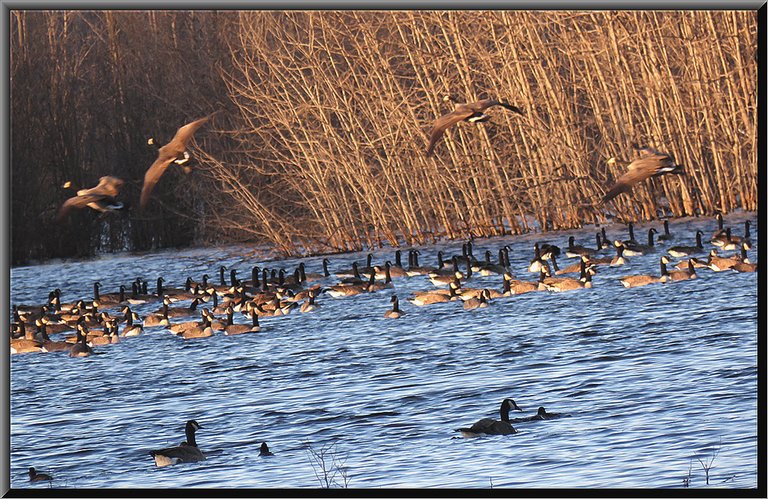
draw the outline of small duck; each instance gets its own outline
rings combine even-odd
[[[30,467],[28,472],[29,476],[29,481],[32,482],[53,481],[53,477],[47,473],[41,473],[36,471],[35,467]]]
[[[266,442],[262,442],[260,448],[259,456],[261,457],[265,457],[274,456],[273,452],[271,452]]]

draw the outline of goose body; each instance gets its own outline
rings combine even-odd
[[[186,423],[185,430],[187,440],[179,446],[150,451],[150,455],[154,458],[155,463],[157,467],[163,467],[180,463],[195,462],[205,460],[205,456],[202,451],[198,448],[195,437],[195,432],[202,427],[194,420],[190,420]]]
[[[159,148],[157,157],[145,174],[140,200],[140,208],[145,208],[151,195],[152,191],[159,180],[171,163],[175,163],[180,165],[186,162],[190,157],[187,151],[187,144],[198,129],[210,119],[212,115],[205,117],[189,123],[179,128],[173,138],[166,144]]]
[[[703,232],[700,230],[696,230],[696,246],[687,246],[681,245],[668,248],[667,251],[670,255],[676,258],[680,258],[686,256],[694,254],[700,254],[705,252],[702,241]]]
[[[64,202],[57,213],[56,220],[59,221],[63,220],[72,209],[81,209],[87,207],[91,208],[101,213],[121,209],[123,208],[123,204],[115,199],[118,195],[124,183],[122,179],[111,176],[102,176],[96,186],[92,188],[79,190],[76,196],[71,197]]]
[[[511,424],[509,418],[509,410],[523,410],[511,399],[507,398],[502,401],[500,409],[500,420],[489,418],[484,418],[476,422],[470,428],[459,428],[453,431],[459,432],[465,437],[473,437],[485,434],[490,435],[505,435],[517,433],[515,429]]]
[[[659,152],[647,147],[639,149],[640,157],[627,164],[625,163],[627,170],[624,174],[617,179],[615,183],[606,193],[601,200],[601,204],[606,203],[622,193],[630,193],[635,185],[648,179],[649,178],[666,174],[684,174],[683,166],[676,164],[672,157],[668,154]],[[607,161],[609,165],[619,164],[622,163],[615,158],[611,158]]]
[[[29,476],[29,481],[31,482],[52,481],[53,479],[51,475],[47,473],[43,473],[37,472],[34,467],[30,467],[28,472]]]

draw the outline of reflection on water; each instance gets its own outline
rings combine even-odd
[[[715,456],[709,487],[741,488],[757,486],[757,274],[700,270],[698,280],[624,289],[617,277],[637,273],[658,273],[659,253],[630,258],[629,265],[615,268],[600,266],[592,288],[560,293],[534,293],[492,300],[488,308],[466,312],[458,302],[417,307],[405,301],[413,291],[434,288],[425,276],[395,279],[395,289],[337,299],[321,294],[317,312],[261,318],[261,333],[183,341],[160,327],[146,328],[144,335],[96,348],[104,354],[78,360],[56,353],[11,356],[11,482],[13,487],[47,487],[27,482],[28,466],[54,474],[54,487],[319,487],[312,452],[336,458],[337,482],[360,488],[440,487],[497,488],[609,487],[680,488],[690,469],[690,487],[706,487],[699,459]],[[11,287],[13,304],[43,303],[51,289],[60,288],[64,302],[92,296],[93,280],[100,280],[103,294],[142,277],[151,284],[162,274],[166,287],[182,287],[187,275],[199,280],[206,272],[217,285],[219,266],[238,269],[238,277],[249,279],[252,265],[293,270],[298,261],[259,262],[246,257],[247,248],[210,248],[13,268]],[[572,417],[516,424],[517,435],[460,439],[453,430],[484,417],[498,417],[498,406],[504,397],[513,397],[529,416],[540,406]],[[534,241],[545,239],[565,247],[570,234],[586,246],[594,246],[594,229],[474,241],[476,257],[509,243],[512,271],[521,279],[536,280],[527,270]],[[156,469],[148,451],[180,443],[187,418],[202,423],[197,442],[209,458],[203,462]],[[712,219],[683,219],[669,224],[677,244],[693,244],[696,228],[710,235],[716,227]],[[461,253],[461,241],[421,249],[420,264],[435,265],[437,251]],[[725,221],[740,235],[748,215],[753,221],[751,260],[757,260],[757,228],[753,214],[729,216]],[[364,266],[366,253],[330,256],[330,271],[349,267],[354,259]],[[474,275],[466,286],[501,289],[501,277]],[[396,292],[406,316],[396,321],[382,317]],[[321,272],[323,257],[303,258],[309,272]],[[394,259],[391,248],[374,252],[374,264]],[[627,239],[625,227],[607,226],[609,237]],[[259,444],[267,440],[275,457],[259,458]],[[142,316],[160,306],[155,303],[133,307]],[[635,227],[639,238],[651,225]],[[236,322],[248,323],[247,317],[237,313]],[[561,256],[562,267],[575,261]]]

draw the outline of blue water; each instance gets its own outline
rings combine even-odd
[[[405,300],[415,291],[435,288],[425,276],[395,279],[395,289],[337,299],[321,294],[319,311],[261,318],[261,333],[182,340],[161,327],[146,328],[144,334],[96,349],[104,354],[75,359],[59,352],[11,355],[11,486],[17,488],[50,486],[29,483],[26,472],[30,465],[54,475],[53,487],[164,487],[307,488],[327,486],[323,478],[336,481],[331,486],[359,488],[450,487],[473,488],[680,488],[690,472],[690,488],[756,488],[757,484],[757,273],[700,271],[696,280],[625,289],[618,280],[621,275],[658,272],[659,253],[631,258],[624,267],[599,266],[592,288],[560,293],[538,292],[493,300],[488,308],[465,312],[459,301],[418,308]],[[100,280],[104,294],[143,276],[153,290],[156,277],[164,275],[166,287],[182,287],[187,275],[199,281],[206,272],[217,285],[219,265],[238,269],[238,277],[249,280],[252,265],[293,270],[298,260],[263,262],[247,256],[251,248],[229,247],[104,257],[89,261],[11,268],[11,301],[15,304],[44,303],[49,291],[59,286],[64,302],[91,298],[93,281]],[[546,240],[566,248],[569,234],[588,247],[594,247],[594,227],[581,230],[475,240],[475,257],[509,243],[512,270],[519,279],[536,280],[527,270],[534,240]],[[525,410],[513,417],[532,415],[540,405],[571,417],[516,424],[518,434],[464,439],[452,430],[488,416],[498,418],[499,404],[510,396]],[[188,418],[203,425],[196,437],[208,460],[157,469],[148,451],[180,443]],[[707,240],[717,226],[712,218],[674,220],[669,227],[677,239],[660,247],[694,243],[694,230],[701,228]],[[725,220],[741,236],[746,218],[753,222],[751,261],[758,259],[756,214],[735,214]],[[437,250],[460,254],[461,241],[421,248],[420,264],[435,265]],[[365,262],[366,253],[331,255],[330,272]],[[465,286],[501,288],[501,276],[473,276]],[[383,318],[395,292],[406,316],[396,321]],[[392,248],[373,252],[375,265],[394,258]],[[627,239],[624,225],[608,225],[609,238]],[[322,257],[303,258],[309,272],[320,272]],[[699,462],[714,459],[708,486]],[[275,457],[259,458],[260,442],[267,441]],[[636,226],[636,238],[644,242],[648,228],[659,223]],[[326,472],[313,466],[315,456],[325,452]],[[142,317],[159,303],[133,307]],[[561,267],[576,261],[561,256]],[[238,314],[235,321],[247,323],[250,319]]]

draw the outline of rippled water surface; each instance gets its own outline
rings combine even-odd
[[[182,340],[161,327],[146,328],[144,334],[94,349],[104,354],[75,359],[60,353],[19,354],[11,356],[11,485],[15,488],[48,486],[28,483],[28,466],[54,474],[53,487],[171,487],[302,488],[320,487],[312,457],[323,450],[338,486],[366,488],[439,487],[482,488],[681,487],[690,470],[690,487],[707,487],[700,462],[714,458],[709,487],[746,488],[757,487],[757,273],[699,271],[697,280],[624,289],[617,277],[637,273],[659,273],[658,253],[637,257],[618,269],[600,266],[592,288],[560,293],[539,292],[493,300],[488,308],[465,312],[459,301],[418,308],[405,300],[415,291],[435,288],[425,276],[394,279],[395,289],[338,299],[322,293],[317,312],[261,318],[261,333]],[[240,278],[249,279],[252,265],[293,270],[298,261],[261,262],[245,256],[249,249],[231,247],[104,257],[97,260],[13,268],[10,275],[13,304],[44,303],[50,289],[61,288],[63,302],[92,297],[93,281],[100,280],[104,294],[143,276],[151,285],[162,275],[167,287],[182,287],[187,275],[199,281],[206,272],[217,285],[220,265],[237,269]],[[569,234],[586,246],[594,247],[594,227],[578,231],[474,240],[476,258],[509,243],[512,271],[521,279],[536,280],[527,270],[534,241],[546,240],[566,248]],[[498,418],[500,401],[511,396],[529,416],[540,406],[571,417],[516,424],[518,434],[464,439],[452,430],[488,416]],[[180,443],[187,419],[196,419],[202,426],[196,437],[208,460],[157,469],[148,451]],[[713,218],[672,221],[673,244],[694,244],[694,230],[703,229],[706,241],[716,227]],[[753,220],[751,261],[757,261],[757,226],[754,213],[725,217],[735,234],[743,235],[743,220]],[[437,251],[461,253],[461,241],[421,248],[420,265],[435,265]],[[329,256],[331,272],[365,261],[366,253]],[[397,321],[383,318],[394,292],[400,297],[405,316]],[[501,276],[473,276],[465,286],[501,288]],[[610,238],[627,239],[626,227],[617,224],[606,227]],[[321,272],[322,256],[304,259],[308,272]],[[374,265],[394,258],[392,249],[374,251]],[[259,458],[259,444],[267,440],[275,457]],[[154,303],[133,307],[142,316],[160,306]],[[657,224],[636,226],[637,239],[644,239],[648,228]],[[560,256],[561,267],[576,261]],[[248,318],[237,313],[236,322],[248,323]]]

